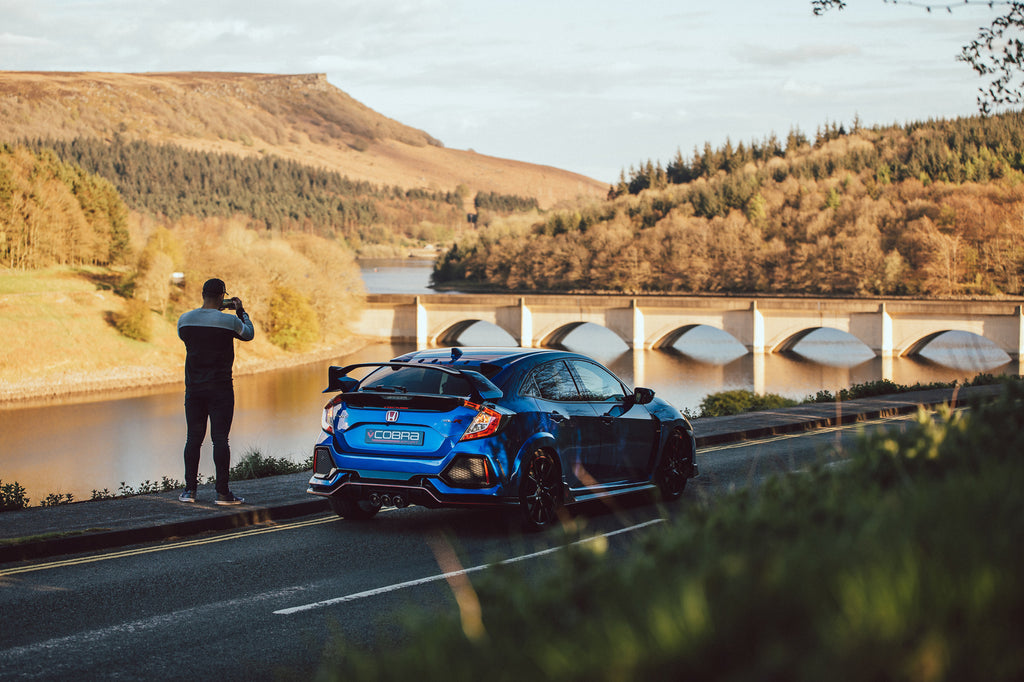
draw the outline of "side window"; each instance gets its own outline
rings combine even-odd
[[[576,385],[568,368],[564,362],[560,360],[545,364],[535,369],[523,383],[522,394],[528,396],[537,397],[552,401],[576,401],[580,400]]]
[[[594,402],[621,401],[625,396],[625,392],[621,383],[605,369],[597,365],[580,361],[572,361],[573,368],[582,383],[581,391],[585,400]]]

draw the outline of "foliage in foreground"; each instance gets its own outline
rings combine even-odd
[[[398,680],[416,679],[571,680],[714,679],[749,680],[1016,680],[1024,677],[1024,587],[1018,572],[1024,561],[1024,460],[1024,388],[1008,383],[1001,400],[958,414],[945,409],[936,420],[923,413],[904,432],[867,435],[843,467],[817,467],[806,473],[773,479],[758,489],[742,491],[656,530],[627,556],[608,554],[598,542],[568,547],[551,573],[526,579],[516,566],[496,566],[459,595],[458,604],[479,603],[476,628],[464,627],[457,616],[412,618],[407,645],[381,658],[336,641],[320,672],[321,679]]]

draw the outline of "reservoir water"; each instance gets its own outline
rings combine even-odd
[[[803,339],[794,353],[754,356],[722,331],[700,327],[689,333],[671,350],[632,351],[608,330],[594,325],[583,325],[566,338],[564,345],[600,360],[631,385],[648,386],[681,409],[697,412],[704,396],[721,390],[744,389],[775,393],[798,399],[887,377],[900,384],[970,379],[979,373],[1020,374],[1020,364],[985,340],[965,333],[949,332],[932,343],[921,356],[883,360],[840,331],[820,330]],[[89,499],[93,490],[116,492],[122,483],[136,488],[145,481],[159,482],[163,477],[182,480],[182,451],[185,433],[182,390],[176,386],[125,397],[42,407],[11,407],[0,410],[0,482],[20,482],[35,506],[50,493],[72,494],[76,500]],[[327,365],[387,360],[414,347],[384,343],[367,347],[354,354],[289,369],[236,378],[236,412],[231,434],[233,462],[251,450],[300,462],[308,458],[319,427]],[[362,262],[365,286],[372,293],[429,293],[430,263],[411,259]],[[460,338],[461,345],[513,345],[511,338],[500,329],[482,324],[471,326]],[[214,473],[209,440],[203,447],[200,474],[204,478]]]

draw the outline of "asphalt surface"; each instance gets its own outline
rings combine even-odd
[[[214,505],[215,493],[212,485],[199,486],[197,503],[182,503],[177,500],[178,491],[107,500],[87,501],[51,507],[37,507],[0,513],[0,563],[106,549],[274,522],[325,511],[329,508],[326,500],[306,493],[310,472],[231,483],[232,491],[247,501],[243,505],[227,507]],[[698,448],[725,443],[899,415],[952,402],[959,403],[998,396],[1002,390],[999,385],[923,391],[834,403],[820,403],[726,417],[694,419],[693,423]]]

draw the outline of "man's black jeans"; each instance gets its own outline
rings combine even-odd
[[[227,494],[229,490],[228,478],[230,463],[229,433],[233,419],[234,403],[233,387],[229,385],[225,387],[209,388],[187,392],[184,403],[187,428],[187,434],[184,452],[185,476],[185,487],[194,491],[198,484],[198,475],[201,447],[206,435],[207,423],[209,421],[213,448],[213,456],[216,472],[216,489],[218,494]]]

